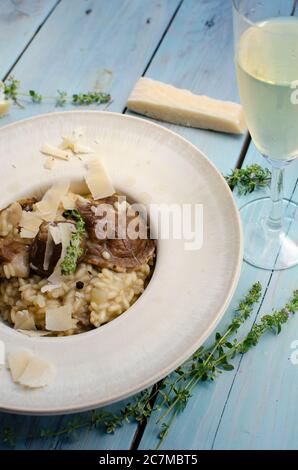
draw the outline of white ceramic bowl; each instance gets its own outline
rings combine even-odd
[[[199,251],[185,251],[183,240],[163,240],[158,242],[158,254],[154,274],[145,292],[131,308],[121,316],[99,329],[72,337],[52,338],[29,338],[0,322],[0,339],[5,342],[7,353],[19,347],[28,348],[53,362],[57,368],[57,379],[49,387],[32,391],[26,390],[12,382],[9,372],[4,367],[0,372],[0,409],[21,413],[40,414],[63,413],[93,408],[120,400],[158,381],[177,367],[201,345],[213,330],[226,309],[237,284],[242,260],[242,239],[239,215],[231,193],[223,178],[209,160],[193,145],[171,131],[142,119],[108,112],[85,111],[50,113],[0,128],[1,197],[0,202],[1,209],[14,200],[33,192],[40,187],[46,187],[59,178],[67,176],[77,182],[83,179],[84,163],[78,160],[71,162],[58,161],[52,171],[43,168],[44,158],[38,150],[45,141],[57,145],[63,136],[80,127],[84,129],[86,138],[102,156],[108,172],[116,188],[128,194],[136,201],[160,203],[202,203],[204,207],[204,243]]]

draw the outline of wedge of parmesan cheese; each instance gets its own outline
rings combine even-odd
[[[58,158],[64,160],[69,160],[69,152],[58,147],[51,145],[47,143],[44,143],[41,148],[40,151],[44,154],[54,158]]]
[[[101,163],[99,157],[98,157],[91,160],[88,165],[88,169],[87,174],[85,178],[86,183],[92,195],[95,200],[110,196],[116,192],[108,176],[104,167]]]
[[[70,329],[75,326],[75,322],[72,318],[72,311],[71,306],[72,305],[68,304],[61,307],[47,309],[46,311],[45,324],[46,330],[51,331],[65,331]]]
[[[30,350],[21,349],[10,353],[8,356],[8,366],[9,368],[14,382],[18,382],[19,379],[24,372],[30,360],[33,356],[33,355]]]
[[[23,310],[21,311],[17,311],[12,317],[12,319],[14,323],[14,328],[16,329],[29,330],[33,331],[37,329],[36,328],[34,317],[32,313],[31,313],[27,310]]]
[[[1,99],[0,100],[0,116],[3,116],[8,113],[9,110],[11,106],[11,102],[9,100]]]
[[[56,183],[46,192],[41,200],[35,206],[37,210],[37,215],[41,218],[46,221],[51,221],[55,220],[55,219],[59,205],[62,199],[68,191],[69,187],[69,181],[60,181]]]
[[[166,122],[192,127],[213,130],[223,132],[240,134],[246,130],[246,126],[242,106],[236,103],[225,101],[217,100],[201,95],[196,95],[187,90],[177,88],[171,85],[143,77],[137,82],[127,101],[127,107],[133,111]]]
[[[0,367],[4,366],[5,364],[5,344],[4,342],[0,340]]]
[[[22,216],[20,222],[21,230],[19,235],[23,238],[34,238],[38,232],[40,226],[42,222],[42,219],[34,212],[30,212],[22,210]]]

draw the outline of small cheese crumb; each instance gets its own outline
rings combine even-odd
[[[47,284],[42,287],[41,290],[42,293],[49,292],[50,292],[56,289],[61,287],[62,286],[61,282],[60,284]]]
[[[47,309],[46,312],[46,330],[51,331],[65,331],[70,329],[74,327],[75,323],[72,317],[71,305],[63,305],[65,306],[55,308]]]
[[[107,260],[109,260],[111,257],[110,253],[107,251],[103,251],[102,253],[102,257]]]
[[[42,222],[42,219],[34,212],[30,212],[23,210],[20,222],[21,229],[20,236],[23,238],[34,238],[38,232],[40,226]]]
[[[55,161],[56,160],[52,157],[50,157],[46,159],[44,163],[44,168],[49,170],[53,169]]]
[[[88,165],[87,175],[85,176],[85,180],[90,191],[92,195],[95,200],[110,196],[116,192],[108,176],[104,167],[98,158],[95,159],[92,159]]]
[[[87,146],[82,144],[78,142],[76,142],[73,146],[73,152],[76,154],[83,154],[94,153],[94,150],[93,150]]]
[[[21,310],[23,311],[18,311],[12,316],[12,320],[14,323],[14,328],[16,329],[29,330],[33,331],[37,329],[36,328],[34,317],[32,313],[31,313],[27,310]]]
[[[58,158],[64,160],[69,160],[69,152],[54,146],[47,143],[44,143],[40,149],[41,153],[51,156],[49,157]]]

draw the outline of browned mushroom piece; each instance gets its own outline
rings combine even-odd
[[[33,210],[33,206],[37,201],[37,199],[33,197],[31,198],[25,198],[18,201],[18,202],[21,206],[23,210],[27,212],[31,212]]]
[[[29,265],[29,254],[30,246],[20,242],[7,239],[0,239],[0,277],[13,277],[28,278],[30,270]]]
[[[155,248],[155,242],[148,237],[148,230],[146,222],[139,214],[134,214],[128,215],[125,210],[126,226],[124,235],[120,236],[118,229],[118,221],[119,213],[117,209],[117,202],[121,204],[121,200],[122,196],[115,194],[113,196],[95,201],[89,201],[88,203],[77,201],[77,209],[81,214],[85,221],[89,238],[86,244],[86,251],[82,261],[95,265],[100,268],[109,268],[115,270],[119,270],[132,269],[148,262],[153,256]],[[97,207],[104,204],[109,206],[109,210],[114,211],[115,226],[114,237],[109,237],[108,229],[105,236],[101,226],[102,214],[98,215]],[[134,226],[138,226],[139,233],[145,233],[145,237],[141,238],[133,238],[129,237],[128,227],[130,222],[134,222]],[[98,223],[101,227],[100,231],[98,228]]]
[[[62,245],[60,244],[55,245],[50,237],[49,242],[48,242],[50,222],[43,222],[40,227],[38,232],[32,243],[30,253],[30,266],[32,270],[41,276],[49,276],[53,271],[61,255]],[[49,251],[50,249],[50,255],[47,262],[45,259],[47,244],[50,243]]]

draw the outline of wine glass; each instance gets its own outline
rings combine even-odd
[[[298,17],[294,17],[296,8],[298,16],[298,2],[294,0],[265,0],[233,0],[233,11],[236,67],[239,91],[249,132],[256,147],[271,165],[272,169],[271,186],[271,196],[260,198],[246,204],[240,209],[243,225],[245,242],[244,259],[256,267],[273,270],[285,269],[298,264],[298,212],[296,203],[283,198],[283,186],[284,170],[298,155]]]

